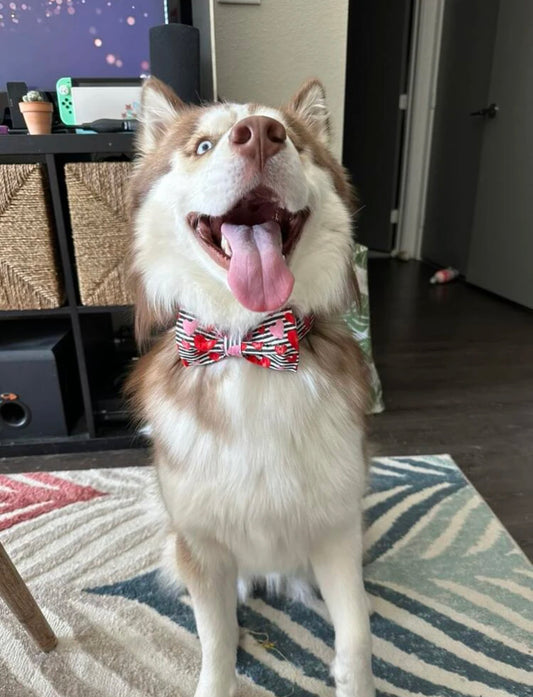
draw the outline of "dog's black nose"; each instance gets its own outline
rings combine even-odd
[[[267,159],[279,152],[285,144],[287,135],[285,128],[282,123],[272,118],[264,116],[250,116],[238,122],[232,129],[229,136],[230,143],[235,152],[251,160],[262,170]]]

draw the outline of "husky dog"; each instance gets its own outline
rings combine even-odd
[[[132,271],[136,289],[136,331],[140,346],[150,347],[137,364],[127,386],[139,418],[150,424],[161,495],[168,513],[169,539],[167,554],[191,597],[202,648],[202,666],[195,697],[229,697],[234,693],[238,627],[236,613],[239,584],[272,574],[313,578],[327,605],[336,633],[336,655],[332,669],[338,697],[370,697],[374,696],[368,607],[362,577],[362,503],[367,467],[364,420],[368,399],[367,376],[359,349],[339,318],[358,292],[352,268],[352,191],[343,170],[329,150],[329,118],[323,86],[316,79],[305,83],[286,107],[276,109],[254,104],[217,103],[205,106],[186,105],[167,87],[152,77],[144,84],[138,159],[131,186],[133,228]]]

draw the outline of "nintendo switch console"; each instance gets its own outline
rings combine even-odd
[[[82,78],[62,77],[57,81],[56,88],[60,118],[65,125],[72,127],[102,119],[114,119],[121,120],[136,119],[140,108],[140,99],[142,80],[138,78]]]

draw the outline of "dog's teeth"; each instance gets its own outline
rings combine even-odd
[[[232,257],[232,253],[231,248],[228,241],[227,240],[224,235],[221,235],[221,247],[223,251],[228,257]]]

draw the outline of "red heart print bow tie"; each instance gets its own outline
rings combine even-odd
[[[299,343],[310,330],[313,324],[314,317],[310,315],[303,318],[296,318],[292,310],[282,310],[270,315],[258,326],[242,338],[233,339],[217,331],[212,326],[202,327],[194,316],[180,310],[176,322],[176,341],[179,355],[184,366],[199,365],[203,366],[215,363],[222,359],[230,357],[241,357],[254,364],[275,370],[297,371],[299,359]]]

